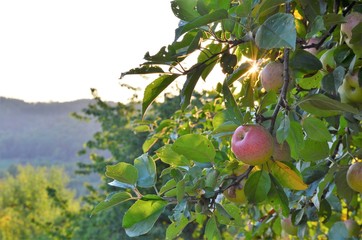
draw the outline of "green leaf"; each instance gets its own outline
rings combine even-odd
[[[266,163],[267,167],[267,168],[270,172],[278,181],[281,185],[290,189],[297,190],[303,190],[307,189],[308,186],[304,183],[302,178],[298,172],[290,167],[284,163],[279,161],[270,161]]]
[[[268,15],[274,11],[275,9],[280,7],[280,5],[285,3],[285,0],[266,0],[261,2],[259,9],[258,7],[258,14],[256,14],[260,17],[264,17]]]
[[[91,214],[92,215],[122,203],[128,201],[132,199],[132,195],[130,193],[126,192],[115,192],[110,194],[109,194],[105,200],[97,205],[92,211]]]
[[[271,204],[276,204],[280,206],[282,210],[283,216],[288,216],[290,212],[288,198],[283,188],[277,180],[273,175],[269,174],[269,176],[271,180],[271,189],[268,194],[268,199],[273,203]]]
[[[170,240],[174,239],[180,235],[183,230],[187,225],[190,221],[184,216],[181,216],[181,219],[177,222],[173,222],[167,227],[166,232],[166,240]]]
[[[200,14],[204,15],[209,13],[218,9],[223,9],[228,10],[230,7],[230,1],[228,0],[221,0],[217,1],[211,0],[203,0],[201,1],[197,1],[197,9]]]
[[[224,101],[225,103],[226,108],[228,111],[233,113],[234,122],[236,122],[240,125],[243,121],[243,116],[239,108],[231,91],[230,90],[228,85],[226,81],[224,81],[223,86]]]
[[[229,86],[234,82],[239,79],[241,78],[241,76],[245,74],[250,69],[251,65],[249,62],[244,62],[238,67],[230,74],[227,77],[226,81]]]
[[[339,197],[345,199],[348,205],[351,202],[354,194],[354,191],[348,186],[346,175],[347,175],[348,167],[345,167],[336,172],[334,182],[335,180],[337,191],[337,193]]]
[[[226,52],[221,56],[220,61],[220,65],[224,74],[229,74],[233,73],[235,67],[237,63],[237,57],[235,54],[231,54],[228,52]]]
[[[175,80],[179,75],[174,74],[172,75],[163,75],[158,78],[148,85],[147,86],[145,90],[143,99],[142,104],[142,116],[144,115],[147,109],[159,94]]]
[[[138,172],[138,178],[137,182],[138,186],[146,188],[151,187],[153,187],[156,181],[156,166],[154,161],[149,157],[147,153],[142,155],[134,160],[134,166],[137,168]]]
[[[218,225],[216,219],[214,215],[212,215],[209,219],[206,224],[205,231],[205,238],[208,240],[222,239],[221,236],[221,234],[218,228]]]
[[[308,117],[303,120],[303,128],[307,134],[307,137],[313,140],[322,142],[325,141],[329,141],[333,138],[332,137],[323,121],[313,117]]]
[[[196,9],[197,9],[196,6],[198,1],[196,0],[173,0],[175,1],[171,1],[171,6],[172,10],[176,17],[177,17],[182,20],[187,21],[191,21],[196,18],[200,16]]]
[[[110,165],[106,166],[106,170],[105,175],[120,182],[121,182],[133,185],[137,182],[138,174],[137,167],[136,169],[133,165],[123,162],[121,162],[115,165]]]
[[[135,187],[135,185],[130,185],[132,184],[124,183],[116,180],[112,180],[114,181],[108,183],[108,185],[120,188],[127,189],[134,189]]]
[[[277,130],[276,135],[277,140],[279,143],[283,143],[287,138],[289,134],[290,125],[290,121],[288,115],[284,115]]]
[[[301,159],[305,161],[315,161],[327,158],[329,155],[329,147],[327,142],[325,142],[315,141],[308,138],[308,139],[305,140],[304,147],[301,149],[300,154]]]
[[[271,187],[271,181],[269,176],[267,172],[262,170],[252,173],[247,180],[244,188],[245,194],[249,202],[254,204],[259,203],[265,200]]]
[[[296,39],[296,30],[293,15],[284,13],[277,13],[270,17],[261,25],[256,34],[255,40],[257,45],[261,48],[267,49],[280,48],[284,48],[282,47],[288,48],[295,49]]]
[[[184,156],[180,154],[179,154],[172,150],[172,145],[165,145],[165,146],[161,148],[156,151],[157,156],[161,159],[161,161],[168,164],[172,166],[190,166],[190,161]]]
[[[326,9],[325,8],[326,6],[322,4],[318,1],[312,0],[300,0],[300,3],[308,20],[311,22],[313,22],[315,18],[319,15],[323,15]]]
[[[193,160],[198,162],[205,163],[211,162],[214,160],[216,153],[213,145],[211,141],[206,137],[202,135],[196,134],[188,134],[182,136],[176,140],[172,146],[172,150],[179,154],[183,155],[190,160]]]
[[[217,54],[221,52],[222,48],[222,44],[218,43],[217,44],[213,43],[211,43],[206,46],[206,49],[208,49],[208,51],[201,51],[197,59],[197,64],[204,63],[206,66],[201,75],[202,79],[206,80],[207,77],[214,68],[217,62],[214,58],[211,58],[212,55],[216,56]]]
[[[177,182],[176,187],[176,192],[177,190],[176,194],[177,202],[179,202],[179,203],[183,200],[185,193],[185,179],[180,180],[182,181]]]
[[[316,16],[313,21],[310,25],[310,32],[305,36],[308,38],[314,37],[313,36],[318,34],[318,33],[326,30],[326,28],[324,24],[324,20],[323,20],[322,16]]]
[[[191,97],[195,87],[202,73],[206,67],[206,65],[202,65],[190,72],[192,73],[187,74],[187,78],[181,91],[181,109],[183,110],[187,109],[186,108],[190,103]]]
[[[326,199],[323,199],[320,203],[320,207],[318,213],[318,215],[320,219],[324,223],[326,223],[329,219],[331,217],[332,211],[331,205],[329,203]]]
[[[220,137],[229,136],[233,134],[235,130],[239,125],[240,124],[235,124],[235,123],[231,121],[221,123],[217,128],[216,127],[212,133],[213,137],[218,138],[216,137]]]
[[[345,22],[344,18],[342,14],[331,13],[327,13],[327,14],[323,16],[324,24],[327,28],[329,28],[337,24],[340,24]]]
[[[287,141],[290,146],[291,150],[291,154],[294,159],[299,159],[300,157],[300,149],[304,147],[304,136],[302,127],[299,122],[293,121],[291,121],[290,124],[290,128],[289,133],[287,139]]]
[[[265,94],[265,95],[262,99],[260,103],[260,108],[258,109],[263,110],[269,107],[277,102],[278,97],[276,91],[270,91]]]
[[[215,213],[218,220],[220,223],[220,219],[218,218],[221,218],[229,220],[235,220],[233,216],[224,208],[224,206],[218,203],[215,203],[216,207],[216,209]]]
[[[176,55],[176,51],[172,45],[170,45],[166,46],[168,47],[164,46],[159,50],[159,52],[154,55],[151,56],[148,51],[144,56],[144,59],[148,61],[144,64],[164,64],[169,65],[173,63],[173,62],[177,60],[178,56]]]
[[[176,187],[176,183],[175,179],[171,179],[165,183],[161,188],[159,192],[159,195],[161,195],[166,192]]]
[[[338,221],[337,223],[336,221],[330,229],[328,233],[328,238],[329,240],[333,240],[350,239],[349,234],[345,224],[341,221]]]
[[[196,18],[189,22],[184,25],[183,25],[176,29],[175,34],[175,41],[182,35],[187,32],[193,29],[204,26],[211,23],[224,19],[228,19],[228,12],[224,9],[220,9],[205,15]]]
[[[139,74],[151,74],[160,73],[164,73],[163,69],[157,66],[147,65],[143,65],[143,66],[139,68],[135,68],[121,74],[120,80],[121,79],[126,75]]]
[[[142,235],[148,232],[153,226],[161,214],[164,210],[167,204],[167,201],[161,200],[142,200],[140,199],[135,202],[126,212],[123,218],[122,227],[125,228],[126,234],[131,237],[134,237]]]
[[[322,94],[316,94],[312,95],[309,95],[305,97],[295,104],[299,106],[305,111],[319,117],[325,117],[338,115],[344,112],[349,112],[354,114],[358,114],[358,110],[350,105],[343,103],[340,102],[330,98]]]
[[[318,58],[312,54],[304,50],[299,49],[294,52],[293,53],[290,60],[290,66],[294,71],[298,71],[304,74],[307,74],[315,72],[318,70],[322,69],[322,64]]]
[[[320,87],[320,83],[324,75],[323,74],[321,71],[318,71],[317,73],[311,76],[307,75],[307,78],[303,73],[303,77],[301,78],[296,78],[296,81],[301,88],[309,90],[310,89],[314,88],[318,88]]]
[[[302,172],[303,180],[306,184],[310,184],[313,183],[313,182],[323,178],[327,173],[329,169],[329,167],[328,166],[324,164],[325,165],[317,165],[305,168]]]
[[[349,43],[353,45],[353,48],[352,46],[350,47],[354,49],[353,50],[354,54],[359,58],[361,58],[362,56],[362,48],[361,50],[362,42],[362,23],[360,22],[359,24],[355,26],[352,30],[352,37]]]
[[[214,127],[215,131],[220,127],[225,124],[230,125],[234,124],[239,127],[240,123],[235,115],[234,117],[234,112],[231,111],[233,110],[224,110],[222,111],[217,113],[214,117],[212,122]]]

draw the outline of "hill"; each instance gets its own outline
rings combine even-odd
[[[21,100],[0,97],[0,170],[6,169],[13,164],[50,165],[59,164],[65,166],[71,165],[74,166],[76,162],[85,161],[88,156],[77,157],[77,152],[82,148],[82,144],[91,138],[94,133],[100,129],[100,125],[96,122],[91,122],[85,123],[70,116],[71,112],[79,112],[93,102],[93,100],[80,100],[62,103],[57,102],[45,103],[28,103]]]

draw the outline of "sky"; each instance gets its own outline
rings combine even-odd
[[[105,100],[125,102],[132,96],[133,92],[121,87],[121,82],[136,87],[143,88],[153,80],[140,77],[129,77],[119,80],[121,73],[138,66],[142,63],[144,54],[148,51],[154,55],[162,46],[172,43],[178,20],[172,13],[169,0],[140,0],[134,1],[114,0],[0,0],[0,96],[4,97],[20,99],[30,102],[61,102],[87,98],[92,98],[90,88],[96,88],[100,97]]]

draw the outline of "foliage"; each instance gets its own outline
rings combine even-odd
[[[142,120],[135,121],[134,130],[148,133],[140,154],[127,160],[117,158],[110,166],[104,167],[106,175],[113,181],[109,184],[119,189],[94,208],[93,214],[117,205],[128,206],[122,220],[122,226],[129,236],[139,236],[147,233],[164,213],[168,213],[170,222],[166,231],[166,239],[173,239],[180,235],[185,227],[195,224],[200,226],[192,232],[194,238],[217,239],[232,239],[236,237],[254,238],[276,238],[288,234],[281,228],[281,220],[290,216],[292,224],[298,228],[297,237],[319,237],[348,236],[347,229],[341,221],[354,218],[360,225],[362,220],[361,195],[350,188],[346,180],[346,173],[349,166],[362,158],[361,130],[362,110],[361,102],[346,102],[339,89],[347,72],[359,72],[358,87],[362,87],[360,46],[353,49],[346,45],[339,26],[346,21],[344,17],[354,11],[362,11],[362,6],[358,1],[306,0],[293,1],[271,0],[218,1],[208,0],[173,0],[171,4],[172,10],[181,21],[175,32],[175,41],[154,55],[145,54],[145,62],[139,67],[122,74],[159,74],[157,78],[146,87],[142,104]],[[240,164],[230,149],[230,136],[238,126],[244,124],[261,124],[281,143],[286,141],[291,149],[292,162],[281,162],[273,159],[262,165],[252,166],[236,177],[231,174]],[[180,93],[180,108],[171,117],[150,121],[146,118],[152,103],[162,92],[176,80],[183,77],[185,81]],[[257,74],[266,64],[273,61],[283,62],[283,87],[277,91],[264,92]],[[222,71],[226,77],[215,86],[215,91],[198,95],[193,90],[199,81],[208,81],[214,71]],[[226,190],[239,184],[242,180],[246,180],[244,189],[248,204],[234,204],[221,195]],[[324,68],[319,57],[328,49],[335,49],[333,57],[336,64],[334,68]],[[359,26],[353,32],[352,42],[356,43],[362,38]],[[305,50],[315,48],[320,52],[315,55]],[[317,38],[319,42],[307,44],[313,38]]]
[[[8,174],[5,179],[0,180],[0,239],[69,239],[72,235],[74,229],[73,225],[73,221],[79,210],[79,201],[74,199],[74,193],[66,188],[68,181],[67,177],[63,170],[58,168],[33,167],[29,165],[27,166],[18,166],[17,171],[14,175]]]

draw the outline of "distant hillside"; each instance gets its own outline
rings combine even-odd
[[[50,165],[57,164],[66,165],[70,164],[74,166],[74,163],[87,159],[86,155],[81,158],[77,156],[77,152],[82,148],[82,144],[91,138],[94,133],[100,129],[99,123],[93,122],[83,122],[70,116],[71,112],[79,112],[93,102],[92,100],[80,100],[63,103],[27,103],[21,100],[12,99],[0,97],[0,169],[3,169],[12,164],[25,163],[36,165]]]

